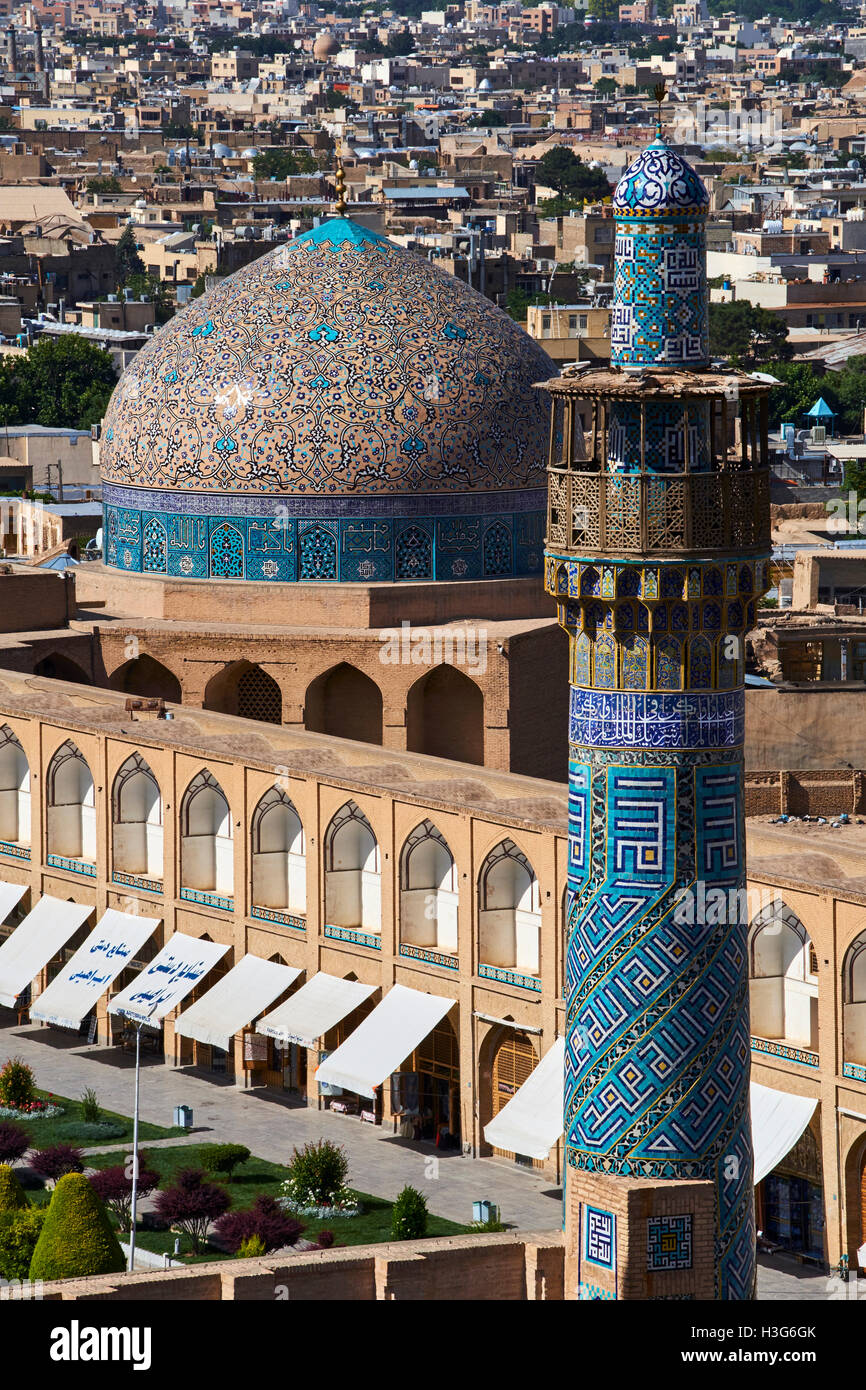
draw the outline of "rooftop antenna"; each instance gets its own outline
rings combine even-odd
[[[657,105],[657,109],[656,130],[655,135],[657,139],[663,139],[662,120],[662,105],[665,99],[666,93],[666,87],[664,82],[659,82],[654,87],[652,92],[653,98]]]

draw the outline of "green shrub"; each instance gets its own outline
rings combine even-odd
[[[259,1235],[253,1234],[241,1243],[237,1251],[238,1258],[253,1258],[263,1256],[266,1252],[265,1243]]]
[[[288,1177],[283,1186],[284,1191],[297,1205],[318,1206],[330,1206],[345,1188],[348,1175],[348,1158],[343,1148],[327,1140],[322,1140],[316,1143],[308,1143],[300,1150],[295,1148],[288,1166]]]
[[[48,1280],[96,1274],[123,1272],[126,1261],[104,1206],[85,1177],[77,1173],[69,1173],[58,1180],[30,1265],[30,1279]]]
[[[102,1118],[102,1110],[95,1092],[92,1088],[86,1088],[82,1093],[80,1100],[82,1117],[83,1121],[88,1124],[99,1124]]]
[[[397,1195],[392,1212],[392,1238],[396,1240],[406,1240],[422,1238],[426,1233],[428,1213],[425,1199],[419,1191],[408,1185]]]
[[[128,1131],[128,1126],[119,1122],[103,1121],[99,1123],[70,1120],[58,1124],[55,1130],[58,1140],[69,1143],[93,1143],[124,1137]]]
[[[36,1099],[36,1090],[35,1079],[32,1069],[18,1056],[8,1059],[0,1071],[0,1106],[16,1109],[20,1109]]]
[[[25,1193],[15,1173],[9,1164],[0,1165],[0,1213],[29,1208],[29,1203]]]
[[[230,1181],[235,1167],[248,1161],[250,1157],[250,1150],[241,1144],[222,1144],[207,1147],[202,1154],[202,1165],[204,1169],[212,1173],[227,1176]]]
[[[0,1276],[7,1280],[25,1280],[29,1277],[33,1254],[43,1227],[47,1209],[29,1207],[24,1210],[12,1210],[0,1212]]]

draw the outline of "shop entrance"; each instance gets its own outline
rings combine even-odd
[[[495,1118],[528,1079],[539,1061],[529,1035],[509,1029],[504,1034],[493,1055],[491,1083],[492,1087],[491,1119]],[[498,1149],[494,1147],[492,1151],[495,1156],[511,1159],[522,1166],[542,1168],[545,1163],[525,1156]]]
[[[815,1134],[810,1127],[777,1167],[762,1183],[761,1212],[765,1236],[787,1249],[817,1261],[824,1260],[824,1212],[822,1176],[819,1147]]]
[[[400,1118],[400,1132],[406,1137],[433,1142],[443,1149],[459,1148],[461,1144],[459,1043],[453,1026],[446,1017],[433,1030],[406,1060],[400,1070],[391,1075],[391,1112]]]

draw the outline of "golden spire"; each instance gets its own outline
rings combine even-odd
[[[340,146],[338,141],[337,148],[336,189],[337,196],[335,210],[337,217],[345,217],[347,209],[345,174]]]
[[[666,87],[663,80],[655,85],[652,92],[653,98],[657,104],[656,138],[662,139],[662,105],[664,101],[666,93]]]

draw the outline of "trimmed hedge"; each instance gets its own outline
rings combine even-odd
[[[125,1269],[126,1261],[104,1206],[85,1177],[77,1173],[69,1173],[58,1180],[30,1266],[30,1279],[48,1280],[104,1273],[119,1273]]]
[[[0,1213],[25,1209],[29,1208],[29,1202],[18,1178],[11,1166],[4,1164],[0,1166]]]
[[[103,1121],[97,1122],[90,1122],[70,1120],[57,1125],[55,1132],[58,1142],[71,1143],[95,1143],[124,1137],[127,1133],[129,1126],[116,1122]]]
[[[0,1276],[7,1280],[28,1280],[33,1254],[43,1227],[47,1209],[29,1207],[24,1210],[11,1210],[0,1213]]]

